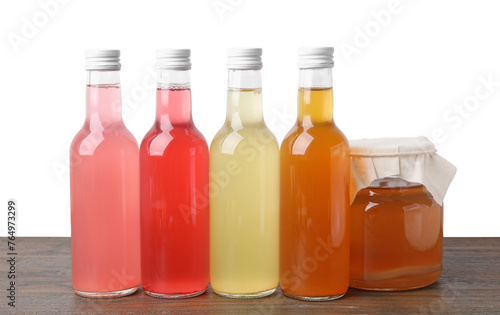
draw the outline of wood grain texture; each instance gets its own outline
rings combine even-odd
[[[15,313],[26,314],[39,314],[50,313],[55,314],[84,313],[88,314],[111,313],[135,314],[148,312],[170,314],[178,313],[191,314],[315,314],[347,313],[362,314],[389,313],[411,314],[417,313],[488,314],[495,313],[500,315],[500,238],[445,238],[444,247],[444,271],[438,282],[426,288],[403,292],[374,292],[352,289],[341,299],[329,302],[304,302],[286,298],[280,291],[269,297],[256,300],[236,300],[219,297],[209,289],[207,293],[194,298],[181,300],[167,300],[152,298],[140,291],[128,297],[109,300],[95,300],[78,297],[72,292],[71,277],[71,259],[70,238],[18,238],[16,243],[19,254],[16,267],[18,275],[17,280],[18,286]],[[6,259],[2,259],[0,275],[2,292],[7,292],[7,265]],[[0,313],[5,314],[14,310],[7,306],[6,293],[0,296]],[[0,238],[2,248],[6,248],[7,238]],[[7,252],[3,251],[2,256],[7,258]]]

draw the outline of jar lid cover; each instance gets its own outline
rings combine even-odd
[[[354,140],[350,141],[351,171],[350,198],[352,203],[358,192],[367,187],[375,180],[391,176],[395,176],[411,182],[424,184],[437,202],[442,205],[447,190],[456,173],[456,167],[437,154],[437,150],[432,142],[424,136],[414,138],[387,138]]]
[[[350,141],[351,151],[351,156],[380,157],[387,157],[411,155],[426,154],[432,154],[437,152],[437,151],[433,143],[425,137],[417,137],[413,138],[389,138],[367,139],[354,140]]]

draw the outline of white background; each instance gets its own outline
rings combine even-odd
[[[173,47],[192,49],[193,116],[196,124],[209,142],[224,121],[227,73],[225,69],[226,49],[233,46],[255,46],[264,48],[263,78],[265,119],[280,142],[295,120],[298,76],[297,47],[311,45],[335,46],[334,88],[335,92],[335,121],[349,138],[411,136],[425,135],[434,140],[441,155],[457,166],[458,172],[445,199],[445,236],[500,236],[499,168],[500,100],[500,4],[495,1],[411,1],[407,0],[333,1],[206,0],[202,1],[86,1],[27,0],[23,1],[3,1],[0,7],[1,38],[0,43],[0,235],[6,235],[6,202],[9,197],[17,199],[19,206],[18,236],[70,236],[70,218],[68,149],[72,139],[83,123],[85,112],[85,87],[84,50],[88,48],[122,49],[122,87],[125,122],[139,142],[153,123],[155,106],[153,65],[155,49]],[[484,83],[485,79],[498,82],[488,90]]]

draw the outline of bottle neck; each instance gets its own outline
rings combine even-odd
[[[192,123],[191,105],[190,70],[158,70],[157,75],[158,84],[157,89],[156,123],[160,126],[161,129],[169,129],[175,126],[185,126]]]
[[[228,75],[227,109],[226,116],[226,123],[230,124],[233,128],[238,129],[242,128],[243,126],[259,124],[263,122],[262,95],[262,91],[261,74],[260,70],[229,70]]]
[[[86,120],[90,125],[90,129],[104,129],[116,123],[122,123],[122,112],[121,95],[119,71],[99,71],[91,70],[87,72],[86,113]]]
[[[298,124],[303,126],[323,124],[329,124],[333,123],[333,100],[332,73],[331,68],[317,68],[313,69],[301,69],[300,72],[298,99]]]

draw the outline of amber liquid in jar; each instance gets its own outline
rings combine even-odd
[[[389,177],[375,181],[368,187],[359,191],[351,207],[350,232],[350,287],[372,290],[394,291],[415,289],[432,284],[439,278],[442,268],[443,216],[443,208],[433,198],[429,191],[422,184],[409,182],[402,179]]]

